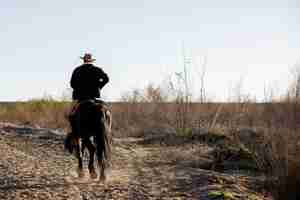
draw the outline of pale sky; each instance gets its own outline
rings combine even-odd
[[[230,89],[242,78],[244,92],[262,99],[264,87],[275,87],[278,93],[284,91],[288,84],[290,68],[295,64],[300,62],[300,4],[295,0],[205,0],[96,0],[92,1],[66,0],[1,0],[0,5],[0,90],[0,101],[7,101],[24,100],[41,97],[46,94],[59,98],[69,85],[69,79],[74,68],[80,64],[80,56],[86,52],[91,52],[97,60],[96,64],[109,74],[111,82],[102,90],[106,100],[118,100],[123,92],[137,88],[141,88],[150,83],[159,84],[169,76],[177,72],[183,71],[182,50],[184,45],[186,54],[193,62],[188,66],[189,70],[190,85],[196,97],[199,89],[199,69],[205,58],[207,59],[205,82],[207,90],[210,96],[225,100],[230,93]]]

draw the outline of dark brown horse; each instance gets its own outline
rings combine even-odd
[[[79,177],[83,176],[83,167],[82,156],[84,152],[85,148],[87,148],[89,152],[89,162],[88,167],[90,174],[91,178],[97,178],[97,174],[95,170],[94,163],[94,156],[95,152],[100,172],[100,180],[103,181],[105,180],[105,170],[109,164],[110,152],[110,145],[111,143],[110,136],[112,120],[112,116],[107,106],[104,102],[96,102],[92,100],[86,100],[76,104],[74,109],[70,116],[70,122],[72,130],[67,136],[65,140],[65,147],[71,154],[75,150],[76,157],[78,158],[78,171]]]

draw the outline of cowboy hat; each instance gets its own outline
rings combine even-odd
[[[97,60],[92,58],[92,54],[88,53],[85,53],[83,57],[79,57],[85,62],[95,62],[93,61]]]

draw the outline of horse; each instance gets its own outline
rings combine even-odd
[[[88,167],[91,179],[97,178],[97,174],[95,170],[94,163],[94,156],[96,152],[96,156],[100,173],[100,181],[105,181],[106,176],[105,174],[105,170],[108,166],[110,161],[111,147],[111,141],[110,137],[112,122],[112,115],[106,104],[103,101],[85,100],[84,101],[78,102],[74,105],[70,115],[69,114],[69,119],[72,131],[69,133],[65,139],[64,144],[65,149],[72,154],[75,149],[75,154],[78,160],[78,174],[80,178],[84,175],[83,171],[83,167],[82,156],[84,153],[85,148],[87,148],[89,152],[89,160]]]

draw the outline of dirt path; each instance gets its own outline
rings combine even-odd
[[[250,199],[250,195],[263,199],[263,194],[255,192],[253,185],[256,181],[254,178],[243,176],[234,176],[207,170],[203,170],[196,166],[202,164],[198,161],[205,158],[204,154],[208,150],[206,146],[198,144],[197,147],[188,149],[183,147],[164,147],[156,145],[144,145],[142,141],[134,138],[118,139],[114,139],[113,164],[108,173],[108,177],[105,184],[89,179],[87,172],[85,178],[78,178],[76,172],[77,163],[75,158],[67,153],[63,151],[63,136],[50,130],[18,127],[10,124],[0,124],[0,199],[48,199],[77,199],[85,200],[97,199],[208,199],[208,193],[215,190],[230,191],[234,192],[236,199]],[[190,163],[195,158],[196,162]]]

